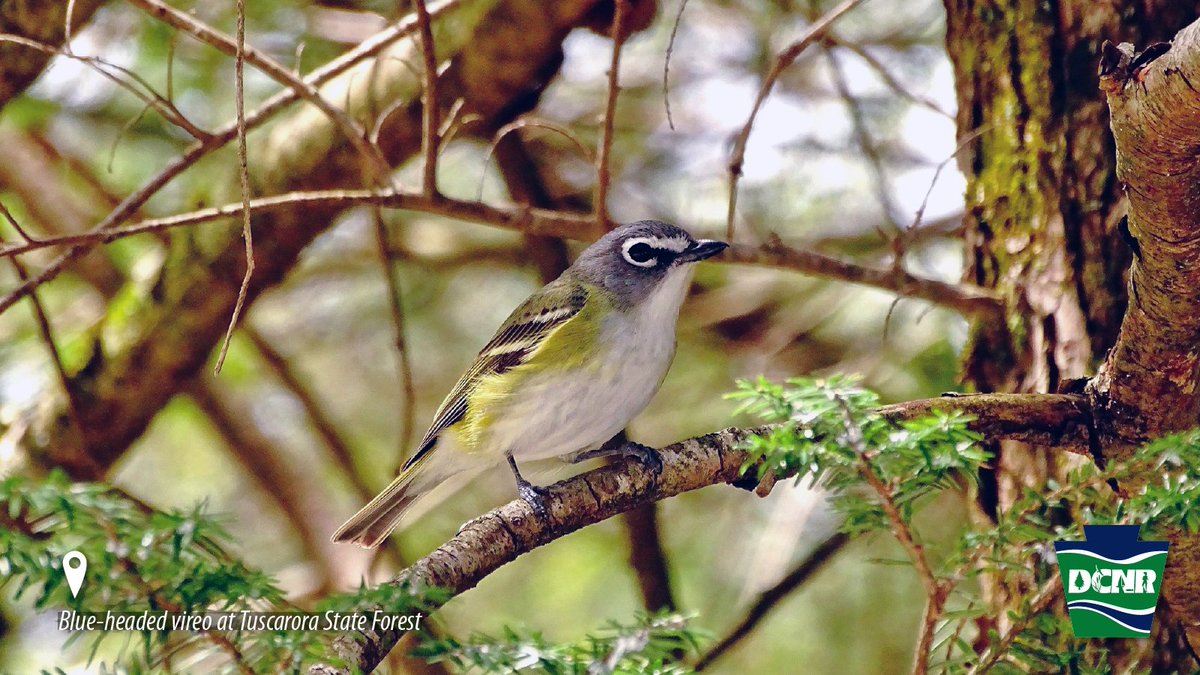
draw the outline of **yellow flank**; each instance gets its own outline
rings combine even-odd
[[[585,377],[602,364],[595,349],[603,319],[612,309],[612,304],[603,291],[587,285],[588,294],[586,302],[577,314],[549,333],[521,364],[502,374],[483,376],[468,394],[468,409],[462,420],[448,429],[455,433],[461,449],[471,453],[484,451],[486,432],[496,418],[504,415],[505,401],[531,375],[577,370],[578,376]]]

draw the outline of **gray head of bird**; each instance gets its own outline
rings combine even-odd
[[[632,305],[640,304],[669,278],[684,273],[684,269],[693,263],[713,257],[726,249],[728,244],[721,241],[695,238],[682,228],[656,220],[644,220],[618,226],[582,252],[572,267],[573,272],[584,280],[607,289],[621,304]]]

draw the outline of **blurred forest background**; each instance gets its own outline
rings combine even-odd
[[[199,501],[225,517],[243,559],[274,574],[297,599],[389,578],[401,560],[327,543],[332,530],[393,476],[445,393],[512,307],[561,269],[582,244],[422,211],[322,205],[255,218],[256,276],[221,374],[211,374],[241,276],[241,222],[235,217],[119,238],[77,259],[37,292],[47,326],[27,299],[0,313],[0,474],[65,465],[75,477],[103,478],[156,508],[189,507]],[[964,178],[953,155],[972,140],[956,123],[955,73],[946,49],[946,8],[933,0],[874,0],[853,8],[785,70],[763,105],[745,149],[733,238],[746,246],[785,244],[886,270],[899,263],[918,277],[954,283],[963,276]],[[87,232],[183,153],[235,119],[234,58],[164,22],[155,2],[76,0],[68,22],[65,3],[0,0],[0,29],[57,51],[42,73],[36,44],[0,44],[0,200],[26,234],[0,222],[7,243]],[[439,612],[441,627],[454,636],[520,625],[565,640],[642,608],[676,607],[716,639],[724,636],[754,602],[829,538],[837,524],[818,489],[787,483],[765,500],[729,487],[709,488],[586,529],[509,564]],[[727,394],[739,378],[854,372],[889,401],[924,398],[955,390],[968,331],[963,314],[925,301],[765,264],[703,264],[680,320],[678,356],[658,397],[628,430],[631,438],[654,447],[739,423]],[[608,90],[611,2],[540,24],[536,2],[465,1],[430,5],[439,59],[454,59],[439,93],[445,100],[437,188],[452,199],[591,212]],[[777,55],[835,5],[821,0],[694,0],[686,5],[640,0],[630,5],[613,126],[607,209],[613,221],[660,218],[705,237],[726,238],[730,152]],[[911,568],[880,563],[903,555],[889,537],[855,540],[772,611],[752,634],[712,665],[713,672],[891,672],[907,670],[924,597]],[[411,5],[379,0],[274,0],[246,2],[246,43],[296,75],[307,75],[405,16]],[[295,189],[371,187],[371,178],[336,126],[308,105],[284,109],[248,134],[249,173],[255,198]],[[359,67],[323,95],[377,123],[378,140],[402,187],[423,184],[420,138],[421,49],[406,39],[369,69]],[[236,142],[211,150],[115,226],[239,201]],[[67,649],[49,614],[0,598],[0,671],[79,670],[87,657],[80,646]],[[396,537],[401,557],[411,562],[449,538],[461,523],[514,497],[508,472],[496,470]],[[47,246],[0,264],[0,288],[6,293],[52,266],[60,250]],[[232,36],[238,19],[234,2],[172,3],[181,13]],[[91,467],[61,439],[79,418],[101,430],[102,466]],[[253,110],[286,87],[249,61],[244,69],[246,110]],[[947,497],[933,511],[930,526],[951,536],[966,522],[964,505]],[[154,107],[115,82],[135,76],[160,97]],[[390,289],[380,259],[376,217],[382,221]],[[64,403],[63,378],[85,383]],[[113,395],[128,399],[112,408],[92,404]],[[667,576],[652,562],[660,546]]]

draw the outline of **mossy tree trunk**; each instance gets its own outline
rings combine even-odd
[[[967,281],[999,290],[1009,301],[1005,323],[974,323],[964,361],[964,380],[979,391],[1026,392],[1079,391],[1084,377],[1094,374],[1117,338],[1127,304],[1128,272],[1131,260],[1124,219],[1128,206],[1117,172],[1116,154],[1105,96],[1099,88],[1098,65],[1102,41],[1129,42],[1141,47],[1170,39],[1200,13],[1200,3],[1175,0],[1096,2],[1089,0],[947,0],[947,49],[955,68],[958,106],[957,131],[966,146],[959,161],[967,180],[965,228]],[[1026,485],[1037,489],[1070,462],[1029,446],[1006,442],[995,448],[998,454],[993,475],[985,476],[978,500],[980,519],[1007,508]],[[994,586],[988,590],[996,618],[1029,594],[1030,588]]]

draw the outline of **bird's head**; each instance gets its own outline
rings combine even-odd
[[[583,251],[573,266],[574,271],[583,279],[609,290],[619,302],[626,305],[636,305],[646,300],[670,278],[678,278],[686,274],[683,270],[691,264],[719,254],[729,246],[724,242],[704,239],[698,240],[681,228],[655,220],[643,220],[617,227]]]

